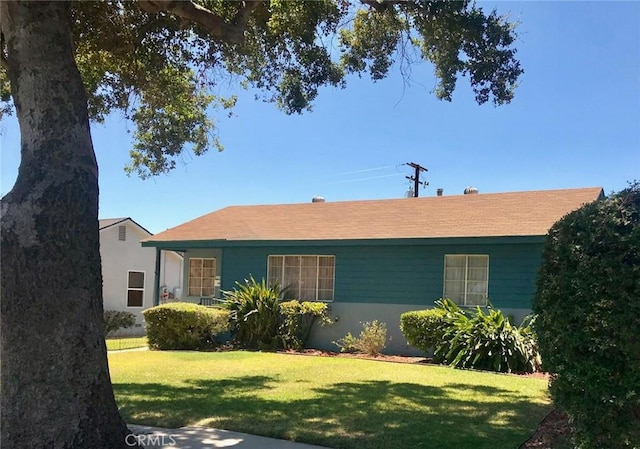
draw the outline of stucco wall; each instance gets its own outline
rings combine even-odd
[[[139,241],[150,235],[133,223],[128,221],[120,224],[126,226],[126,240],[121,242],[118,238],[118,224],[104,229],[100,233],[100,249],[102,261],[103,291],[103,304],[104,310],[112,310],[127,311],[135,314],[137,320],[136,327],[121,331],[120,334],[140,334],[144,332],[142,311],[153,306],[156,248],[142,248]],[[162,251],[161,255],[162,259],[160,277],[160,284],[168,287],[172,293],[174,288],[182,286],[182,258],[174,252],[168,251]],[[142,307],[127,307],[127,283],[128,271],[141,271],[145,273],[145,280]]]
[[[313,325],[309,346],[314,348],[332,351],[339,351],[339,347],[332,342],[344,337],[349,332],[355,336],[359,335],[363,328],[363,323],[377,320],[386,324],[388,341],[384,353],[404,355],[427,355],[417,349],[409,346],[400,329],[400,315],[405,312],[415,310],[422,310],[433,306],[433,304],[420,306],[411,304],[380,304],[358,303],[344,303],[334,302],[330,304],[331,310],[330,315],[333,324],[326,326]],[[531,313],[531,309],[502,309],[503,313],[513,316],[515,323],[520,323],[525,316]]]

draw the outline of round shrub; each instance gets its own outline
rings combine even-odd
[[[167,350],[194,350],[207,349],[215,346],[214,336],[229,331],[229,312],[218,308],[213,308],[185,302],[178,302],[161,305],[148,309],[143,312],[147,325],[147,335],[150,349]]]
[[[129,312],[124,311],[106,310],[103,315],[104,319],[104,332],[106,337],[110,336],[120,329],[127,328],[134,326],[136,322],[136,318],[134,314]]]
[[[400,315],[400,328],[407,341],[410,345],[419,349],[425,352],[431,352],[441,342],[448,324],[446,319],[447,311],[442,308],[434,308],[432,309],[406,312]]]
[[[537,281],[534,309],[538,316],[536,327],[544,368],[552,373],[551,394],[557,406],[568,413],[572,421],[576,446],[583,448],[611,448],[640,447],[640,184],[634,183],[629,188],[600,201],[588,204],[564,217],[551,228],[544,247],[542,264]]]

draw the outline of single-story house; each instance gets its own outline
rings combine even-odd
[[[291,287],[300,300],[327,301],[335,324],[312,331],[311,346],[324,349],[338,349],[332,342],[350,332],[357,336],[364,322],[378,320],[386,323],[391,340],[387,352],[416,353],[407,344],[399,329],[399,316],[406,311],[430,308],[438,298],[448,297],[465,307],[492,305],[518,320],[529,314],[545,236],[554,222],[582,205],[603,197],[602,187],[573,189],[482,194],[470,188],[471,194],[412,198],[335,202],[313,201],[309,203],[226,207],[145,239],[141,245],[162,251],[180,251],[185,255],[184,275],[185,283],[184,300],[197,302],[206,297],[217,297],[251,275],[258,280],[264,278]]]
[[[152,248],[143,248],[140,243],[142,239],[150,238],[153,234],[129,217],[99,220],[100,250],[102,265],[103,291],[103,310],[114,310],[131,312],[136,315],[136,325],[132,328],[119,331],[120,335],[135,335],[144,333],[143,310],[154,305],[154,297],[159,296],[168,299],[176,294],[180,296],[183,276],[183,259],[181,255],[173,251],[162,252],[162,258],[157,261],[161,264],[156,270],[156,251]],[[160,294],[154,292],[156,274],[161,289]]]

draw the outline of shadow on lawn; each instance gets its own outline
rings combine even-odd
[[[277,379],[265,376],[249,376],[230,379],[190,381],[188,385],[179,387],[156,384],[115,384],[114,389],[124,420],[132,423],[158,425],[171,428],[196,423],[208,426],[340,448],[439,448],[508,449],[519,447],[549,410],[549,406],[532,403],[530,398],[513,391],[493,387],[455,384],[439,387],[381,381],[336,384],[330,387],[311,390],[309,398],[285,400],[275,393],[272,398],[265,393]],[[492,399],[481,403],[473,399],[488,395]]]

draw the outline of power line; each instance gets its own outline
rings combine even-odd
[[[357,174],[366,172],[382,170],[395,167],[397,166],[393,165],[388,165],[390,166],[385,166],[381,167],[364,169],[347,172],[337,174],[337,176],[349,175],[353,174]]]
[[[355,182],[369,180],[384,178],[391,177],[399,176],[402,174],[398,173],[394,173],[394,174],[375,176],[371,177],[360,178],[348,180],[337,181],[329,183],[330,184],[337,184]]]

